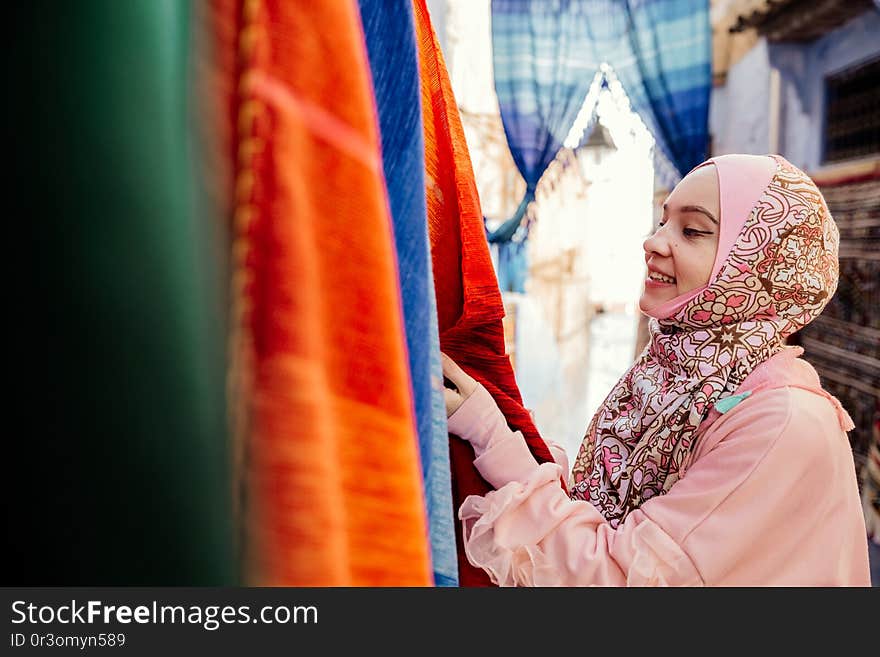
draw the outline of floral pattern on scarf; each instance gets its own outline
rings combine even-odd
[[[697,429],[717,401],[735,392],[747,375],[759,364],[784,348],[786,338],[818,316],[837,288],[839,232],[821,194],[809,177],[784,159],[775,155],[777,171],[747,220],[714,280],[669,318],[650,321],[651,341],[631,368],[620,379],[593,418],[572,469],[571,498],[590,501],[615,528],[632,511],[651,498],[665,493],[684,474],[698,437]]]

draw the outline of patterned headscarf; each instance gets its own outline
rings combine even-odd
[[[650,343],[612,390],[592,420],[572,470],[571,497],[590,501],[615,528],[629,513],[654,496],[665,493],[683,473],[694,449],[697,429],[717,401],[732,394],[755,367],[785,347],[785,338],[815,319],[837,289],[839,232],[818,188],[807,175],[779,156],[725,155],[708,160],[700,166],[715,165],[719,181],[721,213],[718,252],[708,284],[675,299],[650,313]]]

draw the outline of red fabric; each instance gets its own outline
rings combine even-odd
[[[234,189],[235,239],[233,246],[233,406],[237,405],[241,486],[245,502],[242,531],[247,585],[327,586],[427,586],[432,582],[426,517],[390,217],[384,186],[377,120],[358,9],[355,2],[289,2],[278,0],[223,1],[211,5],[225,20],[216,20],[218,77],[231,70],[233,60],[224,49],[233,48],[237,63],[234,84],[217,83],[218,94],[236,93],[232,103],[220,99],[217,106],[233,108],[230,129],[220,136],[234,143]]]
[[[424,0],[413,0],[420,64],[425,145],[426,189],[429,229],[438,312],[441,349],[490,392],[513,430],[521,430],[530,449],[539,462],[553,461],[552,455],[538,433],[521,399],[509,358],[505,352],[502,319],[505,313],[487,245],[477,191],[463,130],[443,58]],[[474,453],[469,443],[451,435],[450,447],[455,512],[468,494],[484,494],[492,489],[473,466]],[[468,563],[464,554],[460,522],[456,523],[460,585],[465,586],[492,586],[487,574]]]

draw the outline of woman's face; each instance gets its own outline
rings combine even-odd
[[[643,244],[648,274],[639,304],[642,311],[648,312],[677,297],[708,283],[715,259],[719,237],[720,206],[718,181],[715,166],[710,164],[701,167],[688,174],[671,192],[663,206],[663,217],[657,229]]]

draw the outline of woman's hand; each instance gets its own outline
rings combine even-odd
[[[448,356],[441,352],[445,389],[444,388],[447,417],[450,417],[461,405],[477,388],[478,382],[466,373]],[[449,388],[449,382],[453,385],[455,389]]]
[[[449,432],[470,443],[474,450],[475,456],[479,458],[494,441],[502,441],[511,436],[512,432],[494,399],[485,387],[466,373],[450,358],[441,352],[445,389],[445,398]]]

